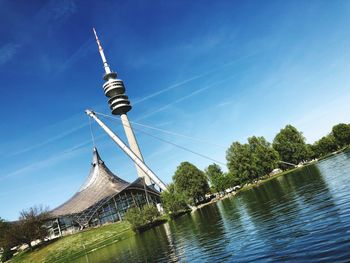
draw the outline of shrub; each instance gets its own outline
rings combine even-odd
[[[133,207],[129,209],[128,210],[125,215],[125,220],[129,222],[130,223],[133,230],[138,230],[148,225],[153,223],[159,216],[159,212],[155,206],[151,204],[147,204],[141,209],[137,207]]]
[[[1,257],[1,261],[0,259],[1,262],[5,262],[10,259],[12,258],[13,254],[13,252],[9,249],[11,248],[5,248]]]
[[[188,162],[183,162],[178,166],[173,178],[174,184],[177,191],[184,194],[184,195],[190,204],[195,204],[205,199],[205,194],[209,191],[209,187],[206,176],[205,176],[204,172],[199,169],[194,165]]]
[[[125,215],[125,220],[129,222],[131,225],[133,230],[135,230],[139,228],[147,223],[143,216],[143,214],[141,210],[137,207],[129,208]]]
[[[185,199],[186,199],[183,194],[176,191],[175,188],[174,184],[172,183],[173,184],[169,184],[167,190],[161,193],[161,197],[163,206],[166,212],[169,213],[175,214],[181,211],[186,210],[188,209],[188,205],[186,204]]]
[[[153,205],[149,204],[148,204],[143,207],[143,216],[144,220],[145,220],[149,223],[155,222],[154,221],[155,219],[160,216],[158,209]]]

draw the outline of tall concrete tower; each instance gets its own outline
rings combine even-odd
[[[117,78],[117,73],[112,71],[109,66],[105,57],[103,49],[96,32],[95,29],[93,29],[98,47],[102,60],[105,72],[103,79],[105,80],[103,87],[105,95],[109,98],[108,101],[111,111],[113,115],[120,115],[123,126],[128,142],[130,148],[136,155],[140,160],[144,161],[135,136],[131,125],[128,119],[127,112],[131,110],[132,107],[128,98],[125,94],[125,88],[124,84],[122,80]],[[147,185],[149,185],[152,183],[149,177],[136,165],[137,172],[139,177],[144,177]]]

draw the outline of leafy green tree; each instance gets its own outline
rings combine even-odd
[[[251,180],[253,177],[251,174],[251,164],[252,158],[250,148],[248,144],[242,144],[238,142],[234,142],[229,148],[226,153],[227,165],[229,170],[232,175],[233,176],[241,183]]]
[[[164,210],[168,213],[176,214],[177,213],[183,210],[189,209],[188,208],[188,207],[185,200],[186,199],[183,193],[180,193],[175,190],[175,185],[172,183],[168,185],[167,190],[162,192],[161,195],[162,202]]]
[[[0,262],[5,262],[9,260],[13,257],[13,251],[10,251],[12,250],[8,247],[4,247],[6,248],[3,248],[3,252],[0,259]]]
[[[129,208],[125,214],[124,219],[130,223],[133,230],[137,230],[139,228],[143,226],[147,223],[140,208],[136,207],[131,207],[133,208]]]
[[[10,228],[8,230],[6,234],[6,242],[13,245],[18,245],[27,244],[31,250],[32,247],[31,242],[38,239],[40,240],[44,240],[44,238],[48,236],[48,230],[45,226],[45,224],[49,218],[49,213],[47,208],[45,209],[41,207],[32,207],[27,210],[23,210],[20,214],[19,220],[15,222],[10,224]]]
[[[315,145],[316,144],[306,144],[306,147],[308,159],[313,159],[318,157],[316,152]]]
[[[4,246],[3,245],[3,242],[2,242],[5,236],[6,232],[7,231],[9,227],[9,223],[4,220],[5,219],[0,218],[0,247]]]
[[[13,251],[11,251],[11,247],[14,247],[16,244],[13,243],[9,235],[11,228],[12,228],[11,223],[8,222],[1,218],[0,219],[0,250],[2,247],[3,251],[3,252],[0,258],[0,262],[5,262],[10,259],[11,259],[13,255]]]
[[[339,147],[343,147],[350,144],[350,124],[347,124],[342,123],[335,125],[332,129],[332,133]]]
[[[230,172],[229,172],[225,174],[226,184],[226,188],[233,187],[239,185],[241,183],[239,177],[234,174]]]
[[[253,162],[252,168],[254,173],[254,179],[259,177],[270,173],[278,164],[279,159],[279,155],[277,151],[271,147],[271,144],[263,137],[257,137],[253,136],[253,137],[248,138],[248,141],[252,156]]]
[[[226,158],[228,162],[228,168],[230,172],[231,176],[231,184],[234,183],[235,185],[238,181],[241,183],[247,182],[270,173],[277,165],[279,160],[279,156],[277,151],[272,148],[270,143],[268,143],[264,137],[257,137],[253,136],[253,137],[248,138],[248,144],[242,144],[238,142],[234,142],[226,152]]]
[[[336,141],[333,135],[331,134],[328,135],[323,137],[319,140],[315,142],[313,147],[316,157],[319,157],[324,156],[328,154],[337,150],[338,146]]]
[[[279,153],[281,160],[290,163],[297,164],[303,160],[310,158],[309,154],[310,154],[309,150],[305,142],[305,139],[301,132],[299,132],[296,128],[291,125],[287,125],[285,128],[281,129],[279,133],[275,137],[273,143],[273,148]]]
[[[203,171],[202,171],[192,164],[188,162],[183,162],[178,166],[173,179],[176,190],[183,193],[190,204],[195,204],[205,198],[205,194],[209,191],[209,186],[205,175]]]
[[[143,208],[142,210],[144,218],[148,223],[153,223],[155,219],[157,219],[160,215],[158,210],[157,207],[152,204],[146,204]]]
[[[224,191],[227,187],[228,184],[227,179],[225,175],[222,171],[219,165],[215,164],[211,164],[213,165],[209,165],[205,170],[205,173],[209,180],[212,186],[215,190],[217,192]]]
[[[132,228],[134,231],[138,230],[143,227],[153,223],[159,216],[159,212],[156,207],[152,204],[146,204],[141,209],[138,207],[133,207],[129,208],[125,214],[124,219],[130,223]]]

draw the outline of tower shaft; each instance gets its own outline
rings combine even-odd
[[[127,114],[122,114],[120,115],[123,126],[128,142],[130,148],[135,154],[138,158],[144,162],[144,160],[139,147],[135,136],[132,128],[131,124],[128,119]],[[139,166],[135,164],[137,171],[139,177],[143,177],[145,178],[145,182],[148,186],[152,183],[150,179]]]

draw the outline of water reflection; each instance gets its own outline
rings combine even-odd
[[[89,262],[249,262],[253,261],[298,262],[318,261],[333,262],[345,262],[350,260],[350,192],[348,188],[350,184],[350,154],[343,154],[322,162],[316,166],[311,166],[293,173],[271,180],[260,186],[244,192],[232,198],[210,205],[139,235],[117,243],[88,255]],[[86,262],[84,257],[78,262]]]
[[[196,242],[198,242],[198,247],[202,248],[202,253],[209,254],[208,256],[210,256],[214,259],[218,256],[225,254],[225,250],[226,244],[230,241],[226,236],[225,228],[223,222],[222,216],[218,207],[215,203],[211,205],[209,205],[204,209],[199,209],[197,213],[193,213],[192,216],[193,227],[195,231]]]

